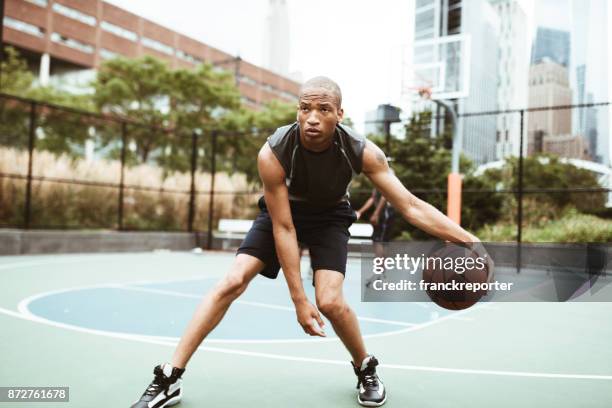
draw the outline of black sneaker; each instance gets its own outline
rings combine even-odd
[[[153,380],[143,394],[140,399],[133,404],[130,408],[159,408],[168,407],[179,403],[182,395],[182,382],[181,377],[185,369],[174,368],[169,363],[162,366],[159,365],[155,367],[153,372],[155,376]]]
[[[386,401],[386,391],[384,385],[376,373],[376,367],[378,364],[378,360],[373,356],[368,356],[363,361],[360,367],[357,367],[351,362],[355,373],[358,378],[357,389],[359,389],[358,398],[358,403],[363,406],[372,406],[377,407],[383,405]]]

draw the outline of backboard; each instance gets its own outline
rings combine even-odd
[[[468,34],[459,34],[415,41],[412,50],[406,50],[404,54],[402,89],[404,94],[413,93],[419,88],[432,88],[432,99],[451,99],[466,98],[469,94],[470,70],[470,38]],[[411,51],[410,58],[406,58]]]

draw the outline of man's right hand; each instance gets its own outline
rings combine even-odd
[[[307,300],[295,304],[296,308],[297,320],[302,327],[305,333],[314,336],[327,337],[323,330],[324,324],[319,312],[314,305]]]

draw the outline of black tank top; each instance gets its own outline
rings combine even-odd
[[[329,148],[321,152],[310,151],[301,145],[299,134],[299,125],[295,123],[277,129],[275,133],[268,138],[268,143],[285,171],[290,200],[306,202],[309,207],[327,207],[349,198],[348,189],[353,176],[362,172],[362,158],[366,139],[349,128],[340,124],[336,126],[333,142]]]

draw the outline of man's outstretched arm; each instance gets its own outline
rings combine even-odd
[[[393,173],[389,169],[385,155],[374,143],[368,141],[363,154],[363,171],[376,187],[391,204],[403,217],[407,221],[418,228],[432,235],[441,239],[460,243],[479,242],[478,238],[464,229],[434,207],[410,193]]]
[[[264,187],[264,197],[266,205],[272,220],[273,232],[277,255],[287,282],[291,297],[295,305],[298,321],[307,334],[321,336],[326,336],[321,328],[324,324],[317,309],[308,300],[304,290],[300,273],[300,266],[299,251],[296,233],[291,214],[288,195],[288,190],[285,183],[285,171],[267,143],[258,153],[258,171]],[[319,328],[313,319],[319,324]]]

